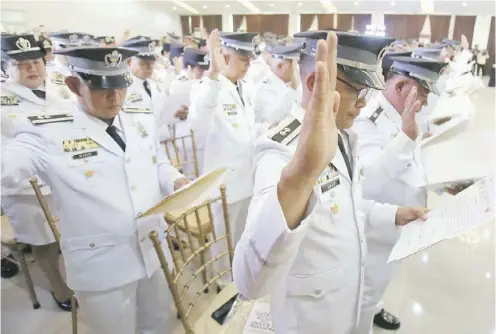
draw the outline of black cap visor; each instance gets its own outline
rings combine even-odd
[[[137,57],[144,60],[152,60],[154,61],[158,59],[159,58],[155,55],[142,55],[139,54],[135,56]]]
[[[90,89],[120,89],[129,87],[132,84],[133,80],[130,74],[128,73],[123,74],[119,75],[105,76],[101,76],[79,73],[82,79],[89,84]]]
[[[16,60],[27,60],[42,59],[46,54],[46,53],[40,50],[32,50],[34,51],[20,52],[21,53],[8,54],[5,52],[2,53],[5,55],[9,58]]]
[[[373,71],[365,70],[343,65],[338,65],[338,69],[342,71],[352,82],[367,86],[367,87],[378,90],[385,90],[385,83],[384,78],[381,71]]]

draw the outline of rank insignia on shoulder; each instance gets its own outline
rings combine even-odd
[[[380,106],[379,106],[369,118],[373,123],[375,123],[377,119],[381,114],[384,109]]]
[[[152,113],[152,110],[149,108],[145,107],[141,108],[137,107],[123,107],[123,111],[127,113],[144,113],[148,114]]]
[[[95,149],[101,146],[92,139],[87,137],[85,138],[81,138],[68,140],[64,140],[63,143],[63,148],[64,152],[74,152],[91,149]]]
[[[288,145],[299,135],[301,128],[301,124],[299,120],[291,116],[290,116],[285,119],[277,126],[268,132],[268,137],[275,141],[284,145]]]
[[[69,114],[54,114],[50,115],[46,114],[45,115],[31,116],[27,117],[30,122],[34,125],[38,125],[51,123],[64,122],[72,122],[73,120],[73,116]]]
[[[144,100],[142,99],[142,95],[137,93],[133,93],[129,95],[128,94],[127,101],[127,102],[131,102],[131,103],[140,101]]]
[[[1,105],[4,106],[8,106],[19,105],[19,98],[15,96],[1,96]]]

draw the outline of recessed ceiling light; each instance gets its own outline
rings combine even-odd
[[[414,313],[414,314],[419,315],[421,315],[423,313],[423,309],[421,305],[417,302],[416,302],[412,305],[412,309]]]
[[[228,4],[226,4],[225,7],[228,8],[231,6]]]
[[[269,5],[272,7],[274,7],[274,4],[272,3]]]
[[[175,10],[178,8],[175,6],[174,5],[172,9]]]
[[[301,6],[303,5],[302,2],[298,2],[298,6],[302,7]]]
[[[355,6],[358,6],[359,4],[358,0],[357,2],[356,0],[354,3]]]
[[[207,7],[207,5],[203,5],[203,8],[206,9]]]
[[[464,1],[462,4],[463,7],[466,7],[467,5],[466,1],[465,3]]]
[[[491,277],[491,273],[490,272],[486,272],[485,277],[488,279],[492,278]]]

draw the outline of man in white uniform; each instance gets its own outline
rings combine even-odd
[[[386,81],[386,88],[374,102],[365,108],[353,128],[360,138],[359,154],[364,167],[364,198],[383,203],[387,203],[400,206],[427,206],[427,193],[422,186],[426,184],[426,177],[420,156],[419,131],[416,115],[427,102],[428,93],[437,93],[436,82],[442,69],[446,64],[440,61],[408,57],[392,57]],[[366,261],[364,294],[359,327],[355,330],[355,334],[370,334],[372,327],[372,322],[383,329],[396,330],[401,326],[399,320],[384,309],[380,302],[392,275],[393,264],[386,262],[399,234],[393,236],[388,240],[377,231],[372,229],[367,232],[368,256]],[[413,108],[407,107],[413,103]]]
[[[209,67],[209,57],[207,53],[198,49],[192,48],[186,48],[183,55],[184,61],[184,69],[176,79],[171,82],[169,95],[172,105],[168,105],[168,114],[167,119],[172,137],[179,138],[191,135],[190,128],[187,122],[188,112],[189,114],[190,97],[194,89],[203,77],[205,72]],[[183,146],[181,140],[177,141],[180,147],[179,151],[180,159],[187,162],[183,167],[183,172],[186,176],[195,178],[196,174],[195,166],[193,162],[193,151],[191,139],[185,139],[186,153],[182,149]],[[195,135],[196,152],[198,171],[199,175],[202,174],[203,162],[203,144]]]
[[[250,207],[246,228],[235,252],[233,268],[236,285],[242,295],[254,299],[271,293],[271,312],[276,334],[349,334],[358,321],[363,285],[363,268],[366,255],[365,229],[372,225],[381,230],[385,237],[396,232],[398,225],[403,225],[423,215],[424,208],[403,208],[366,201],[362,199],[360,162],[357,152],[357,137],[349,130],[364,104],[368,88],[383,89],[383,84],[378,57],[384,47],[391,43],[393,39],[349,33],[338,33],[338,41],[333,32],[320,31],[300,33],[294,37],[305,37],[300,58],[300,69],[303,95],[301,104],[295,104],[290,115],[255,143],[255,177],[254,194]]]
[[[299,83],[299,75],[296,71],[301,47],[300,43],[287,46],[283,45],[275,45],[268,48],[271,55],[269,60],[270,70],[258,86],[257,86],[254,97],[254,104],[256,119],[257,122],[265,122],[269,124],[274,124],[279,122],[287,116],[291,110],[293,104],[297,98],[297,93],[296,89]]]
[[[258,36],[260,43],[256,46],[255,51],[258,57],[252,59],[249,70],[246,75],[245,80],[251,83],[256,87],[270,71],[269,61],[271,56],[272,55],[268,52],[268,48],[273,45],[277,44],[277,40],[275,35],[271,33],[265,33],[261,36]]]
[[[161,121],[167,111],[167,95],[163,92],[159,83],[152,79],[156,62],[158,57],[155,51],[156,44],[155,40],[142,39],[125,41],[122,46],[140,53],[128,59],[129,69],[132,75],[132,82],[127,91],[126,102],[122,110],[132,115],[137,121],[144,122],[152,119],[141,114],[149,113],[153,114],[158,137],[161,140],[169,137],[169,131],[167,125],[162,123]]]
[[[59,97],[57,91],[49,90],[45,87],[46,71],[43,59],[44,53],[38,45],[33,35],[21,35],[19,36],[2,36],[1,40],[2,60],[4,68],[9,77],[1,86],[1,125],[2,145],[8,144],[13,138],[17,124],[29,124],[28,119],[32,118],[41,117],[49,111],[63,110],[70,108],[70,104]],[[72,292],[66,285],[62,277],[58,266],[59,260],[59,248],[50,229],[39,203],[31,186],[29,180],[35,173],[8,185],[2,182],[2,207],[12,226],[16,236],[17,241],[32,245],[33,255],[49,282],[52,290],[52,295],[58,306],[63,310],[70,311],[70,299]],[[53,214],[58,215],[53,202],[50,189],[43,184],[42,191]],[[3,156],[4,162],[7,157]]]
[[[238,241],[245,226],[247,211],[253,189],[251,174],[253,154],[253,144],[260,131],[259,126],[255,121],[255,115],[251,104],[253,89],[243,78],[247,72],[254,49],[252,41],[256,33],[220,33],[215,29],[210,36],[210,68],[208,73],[196,87],[192,95],[188,123],[200,142],[204,143],[204,159],[203,172],[208,173],[217,169],[227,167],[233,169],[225,181],[231,228],[234,244]],[[216,205],[213,210],[216,231],[219,235],[223,233],[224,223],[222,205]],[[216,247],[213,255],[217,255],[227,249]],[[227,268],[218,268],[222,271]]]
[[[14,138],[2,148],[2,185],[10,186],[36,174],[50,186],[60,216],[61,248],[65,259],[68,284],[74,289],[89,332],[96,334],[155,334],[174,331],[166,323],[172,303],[167,286],[154,254],[142,250],[142,241],[138,236],[138,230],[146,236],[149,231],[143,229],[136,217],[162,199],[164,193],[168,194],[190,181],[173,168],[158,148],[153,127],[147,127],[145,133],[121,108],[125,101],[126,89],[132,82],[126,60],[138,53],[125,48],[74,48],[58,51],[67,56],[71,74],[65,81],[78,99],[71,114],[51,114],[29,119],[32,124],[17,127]]]

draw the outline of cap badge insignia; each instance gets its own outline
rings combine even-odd
[[[79,38],[77,34],[73,34],[69,36],[69,41],[72,43],[77,43]]]
[[[43,47],[46,48],[50,48],[51,46],[50,42],[47,40],[43,40]]]
[[[29,51],[30,47],[31,49],[31,44],[28,40],[21,37],[15,43],[18,48],[19,49],[23,51]]]
[[[121,64],[122,60],[122,54],[120,53],[116,50],[115,49],[112,53],[106,54],[104,60],[108,68],[109,67],[117,67]]]
[[[208,64],[210,62],[210,58],[208,53],[204,56],[203,61],[204,63]]]
[[[150,43],[149,43],[148,47],[150,51],[154,51],[156,47],[156,42],[154,41]]]

